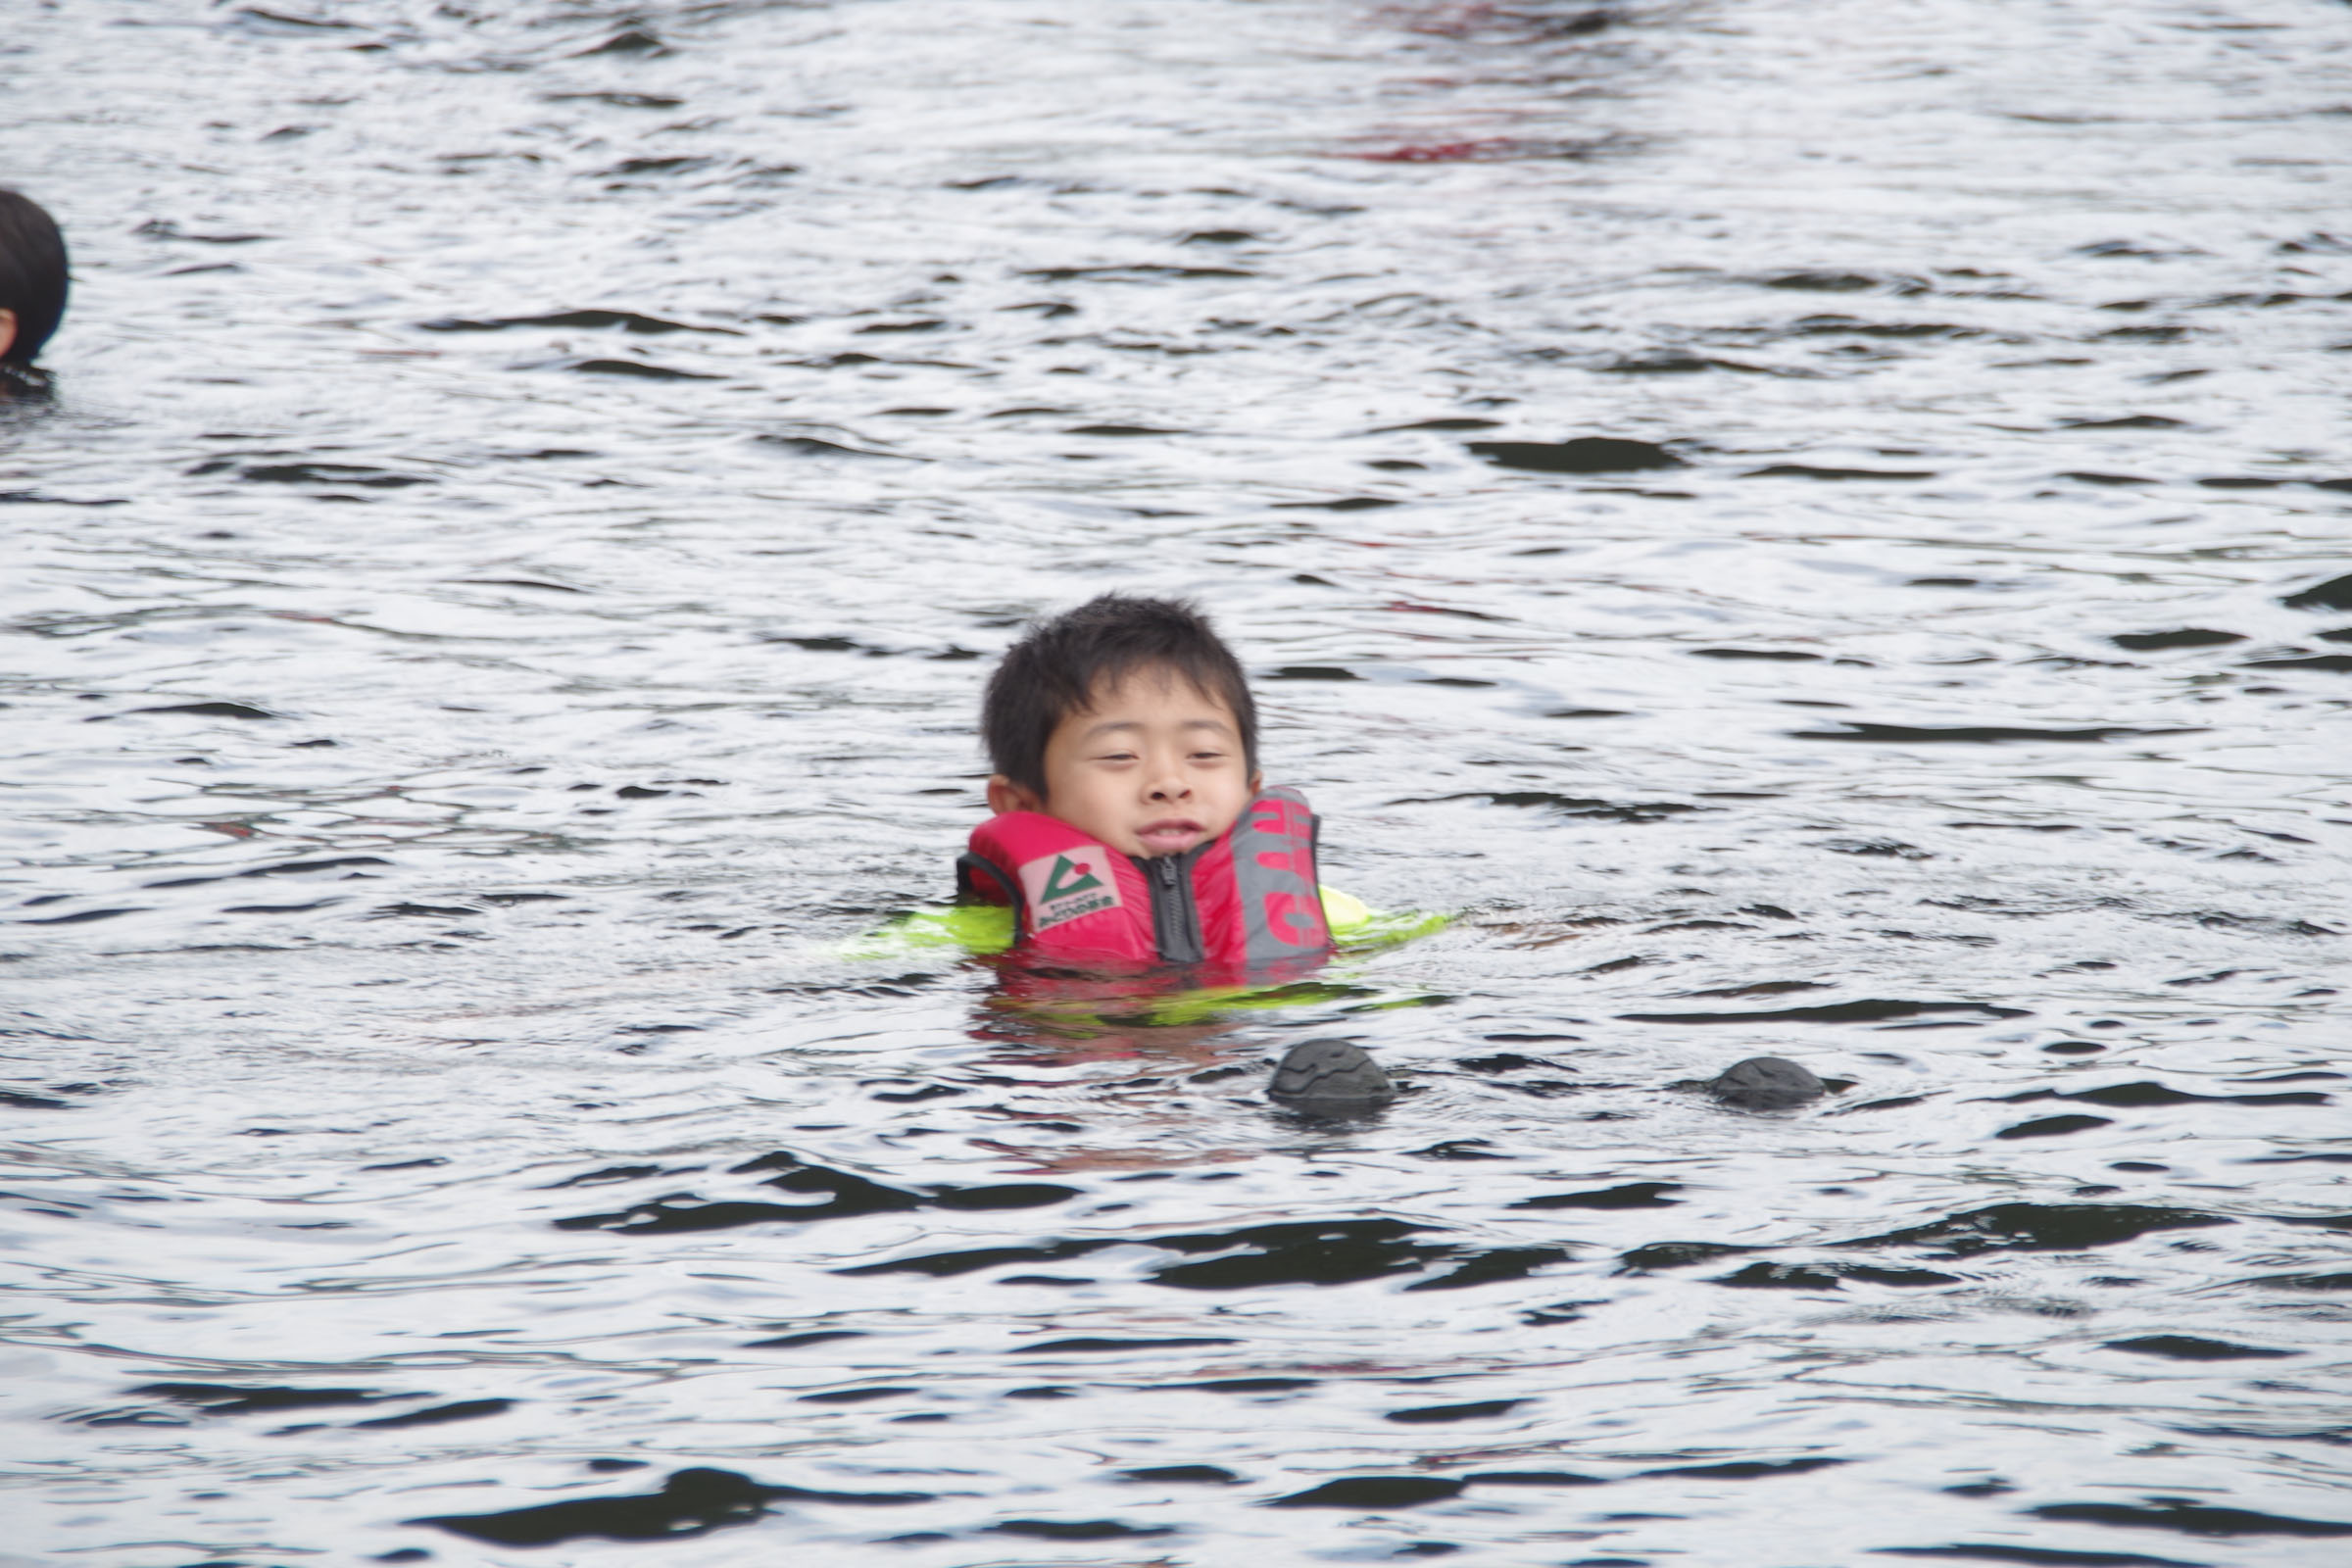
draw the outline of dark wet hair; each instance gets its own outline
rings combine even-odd
[[[15,190],[0,189],[0,308],[16,313],[17,335],[0,362],[28,367],[57,327],[63,316],[68,296],[67,251],[62,234],[46,210]]]
[[[1008,650],[988,683],[982,709],[982,734],[994,771],[1042,797],[1047,793],[1044,762],[1048,742],[1064,718],[1087,710],[1100,693],[1140,670],[1151,669],[1178,677],[1231,710],[1240,733],[1248,771],[1256,773],[1256,714],[1241,664],[1192,602],[1106,593],[1061,614],[1038,621]]]

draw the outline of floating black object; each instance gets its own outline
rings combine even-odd
[[[1292,1047],[1277,1065],[1268,1091],[1271,1096],[1305,1110],[1343,1113],[1365,1110],[1392,1101],[1397,1092],[1388,1075],[1362,1049],[1345,1039],[1325,1038],[1305,1041]]]
[[[1781,1109],[1805,1103],[1828,1093],[1826,1084],[1813,1073],[1795,1062],[1773,1056],[1759,1056],[1739,1061],[1702,1087],[1723,1102],[1744,1109]]]

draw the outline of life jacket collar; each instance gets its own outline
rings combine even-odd
[[[976,827],[958,865],[958,896],[1014,906],[1018,945],[1036,956],[1191,964],[1209,962],[1253,966],[1278,960],[1319,956],[1332,947],[1315,866],[1319,821],[1298,791],[1274,787],[1254,798],[1223,834],[1177,856],[1140,859],[1109,848],[1056,818],[1029,810],[1001,813]]]

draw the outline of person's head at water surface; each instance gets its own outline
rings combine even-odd
[[[0,188],[0,366],[18,369],[28,368],[61,320],[68,295],[67,252],[63,238],[51,216],[36,203],[15,191]]]
[[[992,811],[1032,810],[1050,815],[1136,858],[1180,855],[1226,832],[1258,790],[1255,709],[1241,665],[1201,613],[1188,602],[1110,593],[1036,624],[1008,651],[987,685],[981,727],[994,771],[987,790]]]

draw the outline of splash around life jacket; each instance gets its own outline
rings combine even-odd
[[[1258,965],[1326,955],[1334,946],[1319,890],[1315,860],[1318,820],[1298,791],[1275,787],[1254,798],[1226,832],[1179,856],[1137,859],[1052,816],[1027,810],[1002,813],[977,826],[956,865],[959,898],[1013,906],[1018,947],[1040,956],[1158,963]]]

